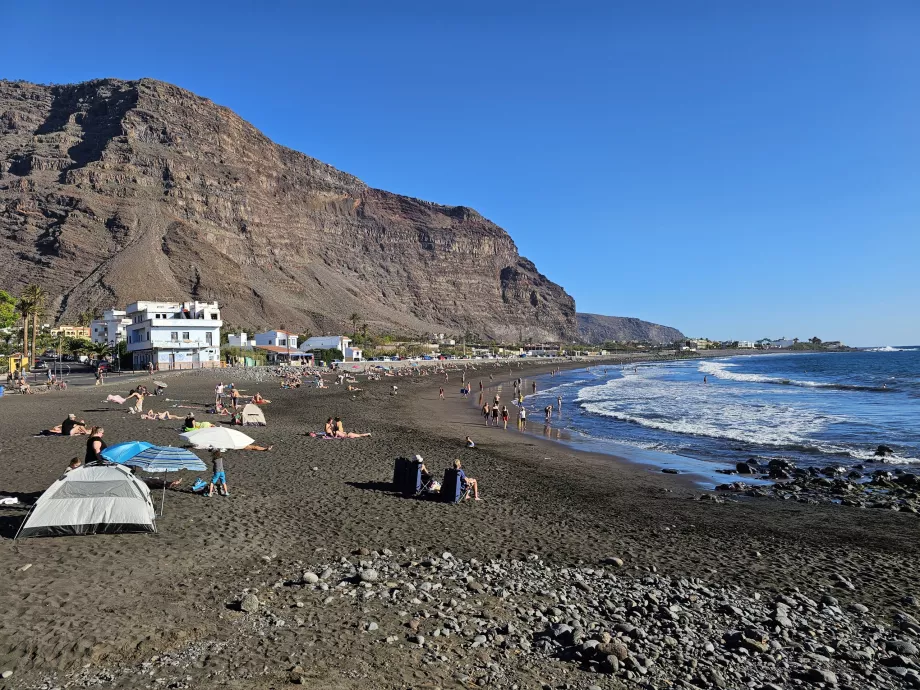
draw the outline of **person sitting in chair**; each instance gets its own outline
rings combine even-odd
[[[462,488],[472,491],[474,500],[480,500],[478,492],[478,482],[476,479],[467,477],[461,466],[461,461],[458,459],[454,459],[454,468],[458,471]]]

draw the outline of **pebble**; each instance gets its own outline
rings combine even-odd
[[[312,585],[319,582],[319,576],[314,573],[309,571],[305,571],[302,576],[302,583]]]
[[[250,613],[256,612],[259,608],[260,603],[257,597],[252,593],[248,593],[242,597],[240,604],[240,608],[243,612]]]
[[[377,570],[369,568],[361,571],[359,575],[361,581],[369,583],[377,582],[379,576]]]

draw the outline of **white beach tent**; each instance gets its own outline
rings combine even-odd
[[[118,465],[89,465],[68,471],[41,495],[21,528],[17,537],[60,536],[131,532],[155,532],[155,512],[147,485],[135,477],[128,468]]]
[[[259,406],[253,403],[249,403],[242,408],[242,424],[245,426],[266,426],[265,416]]]

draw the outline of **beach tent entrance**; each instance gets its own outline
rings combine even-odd
[[[261,409],[257,404],[249,403],[242,408],[242,425],[247,426],[266,426],[266,423],[264,415]]]
[[[51,485],[39,498],[16,537],[61,536],[132,532],[155,532],[155,512],[147,485],[138,479],[125,467],[117,465],[90,465],[71,470]]]

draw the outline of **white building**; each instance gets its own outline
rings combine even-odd
[[[255,339],[248,337],[247,333],[242,331],[238,334],[230,334],[227,336],[228,340],[228,345],[245,349],[251,349],[254,344],[255,346]]]
[[[109,309],[104,311],[101,318],[93,320],[90,327],[91,331],[90,337],[93,343],[100,343],[111,344],[120,342],[126,340],[126,332],[127,326],[131,324],[131,319],[127,317],[125,310]]]
[[[319,336],[309,338],[301,344],[299,349],[304,352],[310,352],[315,350],[328,349],[337,349],[343,352],[344,361],[363,361],[362,349],[351,347],[351,339],[345,336]]]
[[[755,345],[754,341],[740,340],[742,341],[737,341],[737,345],[739,349],[754,349]]]
[[[254,337],[255,344],[259,346],[273,346],[293,349],[297,350],[298,335],[281,330],[272,330],[262,333],[256,334]]]
[[[159,370],[220,367],[220,328],[222,324],[218,302],[208,303],[195,301],[178,303],[172,302],[139,301],[126,307],[126,314],[130,321],[127,331],[128,352],[132,354],[134,368],[143,370],[151,361]]]

